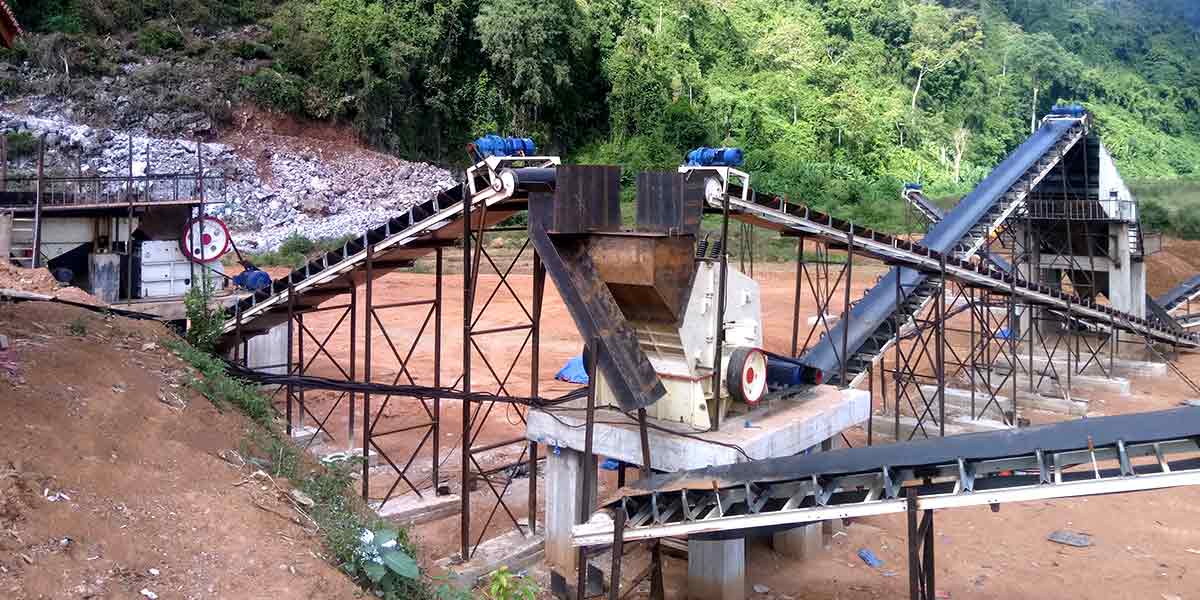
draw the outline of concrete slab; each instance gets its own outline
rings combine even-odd
[[[309,446],[316,446],[330,442],[332,439],[326,432],[313,425],[307,425],[299,428],[293,428],[291,436],[293,441],[302,447]]]
[[[840,390],[831,386],[813,386],[787,399],[778,400],[744,414],[727,417],[717,432],[697,432],[688,427],[655,421],[656,425],[687,433],[688,437],[651,429],[648,434],[655,470],[674,471],[747,461],[734,446],[738,446],[754,459],[793,455],[818,444],[867,419],[870,408],[869,392],[862,390]],[[552,414],[537,410],[529,411],[526,438],[549,446],[582,450],[584,445],[584,414],[578,402],[563,408],[556,408]],[[640,438],[636,424],[630,420],[628,425],[597,424],[594,429],[593,453],[637,465],[641,464]],[[612,421],[611,413],[605,413],[604,420]]]
[[[390,500],[381,506],[378,502],[371,502],[371,508],[377,512],[379,516],[397,524],[410,525],[443,519],[461,513],[461,496],[453,494],[437,496],[431,492],[420,498],[413,492]]]
[[[983,431],[990,431],[1012,429],[1000,421],[988,419],[971,419],[965,416],[953,416],[948,414],[945,429],[946,436]],[[899,432],[898,439],[902,441],[917,440],[938,436],[939,430],[938,426],[929,419],[925,420],[923,429],[917,429],[917,421],[914,417],[901,416],[899,420]],[[893,415],[876,415],[872,418],[873,436],[876,440],[895,440],[895,421]]]
[[[516,530],[512,530],[507,533],[485,541],[478,545],[471,560],[463,562],[457,555],[440,559],[434,563],[436,568],[444,570],[452,583],[468,589],[475,586],[482,578],[502,566],[507,566],[510,571],[516,572],[526,568],[542,560],[544,556],[544,539],[542,535],[530,535]]]
[[[1103,351],[1101,356],[1086,366],[1083,374],[1090,375],[1104,376],[1106,371],[1111,375],[1127,377],[1156,377],[1166,375],[1169,367],[1163,362],[1136,360],[1125,358],[1113,358],[1110,371],[1109,356]],[[1049,361],[1044,354],[1040,356],[1035,352],[1033,359],[1034,367],[1040,369],[1045,368],[1047,362],[1053,362],[1054,366],[1061,371],[1065,370],[1067,363],[1065,355],[1055,357]],[[1028,365],[1030,360],[1029,353],[1017,355],[1022,364]],[[1072,366],[1079,370],[1076,361],[1072,358]],[[1082,359],[1087,363],[1087,358]]]
[[[1089,404],[1088,400],[1073,395],[1071,399],[1050,397],[1035,393],[1031,394],[1018,387],[1017,402],[1017,410],[1039,410],[1071,416],[1083,416],[1087,414]],[[944,396],[947,410],[956,414],[972,414],[971,390],[946,387]],[[1005,411],[1011,410],[1010,396],[997,394],[993,405],[988,408],[988,413],[996,413],[996,403]],[[988,393],[977,389],[975,393],[975,411],[980,412],[991,397]],[[920,387],[925,395],[932,398],[937,391],[936,386],[926,385]]]

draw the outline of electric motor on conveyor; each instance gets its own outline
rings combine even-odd
[[[739,148],[725,147],[717,148],[702,147],[691,150],[687,153],[685,161],[686,166],[716,167],[740,167],[744,161],[743,151]]]
[[[536,146],[531,138],[509,137],[504,137],[492,134],[481,137],[468,145],[468,150],[475,161],[481,161],[487,158],[497,156],[536,156]]]
[[[184,235],[180,242],[180,249],[189,260],[200,265],[204,268],[209,264],[219,260],[232,249],[238,257],[238,262],[245,270],[230,279],[236,286],[252,292],[269,288],[272,282],[270,277],[266,272],[262,271],[241,255],[225,223],[219,218],[208,215],[192,218],[187,224]]]

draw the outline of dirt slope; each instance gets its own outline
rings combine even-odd
[[[81,309],[47,303],[0,304],[0,331],[14,343],[8,355],[0,356],[0,598],[144,598],[144,589],[160,598],[355,598],[360,590],[316,554],[320,542],[300,525],[296,513],[281,501],[273,488],[220,458],[217,453],[238,448],[248,424],[240,415],[221,411],[185,387],[185,366],[162,346],[168,334],[159,324],[109,318]]]
[[[1147,291],[1152,297],[1157,297],[1189,278],[1200,272],[1200,241],[1173,239],[1165,239],[1162,251],[1146,257]]]

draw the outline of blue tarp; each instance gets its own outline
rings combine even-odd
[[[561,370],[554,376],[558,380],[579,384],[588,384],[589,379],[584,366],[582,356],[577,356],[569,359]]]

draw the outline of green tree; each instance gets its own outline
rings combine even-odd
[[[925,77],[961,60],[981,46],[983,37],[976,17],[956,11],[947,10],[935,5],[920,3],[913,6],[914,15],[911,36],[904,47],[908,53],[910,70],[916,73],[910,108],[916,111],[918,95]]]

